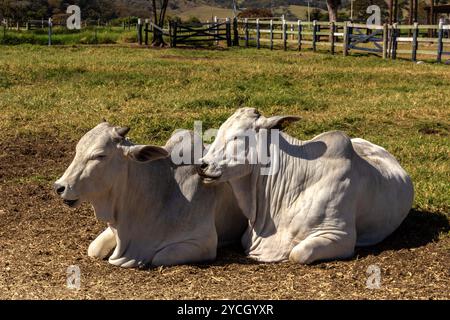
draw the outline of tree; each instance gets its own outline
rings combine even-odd
[[[5,18],[10,17],[11,13],[11,0],[0,0],[0,16],[1,18]]]
[[[324,21],[328,20],[328,14],[322,10],[318,8],[313,8],[310,13],[310,16],[311,20]]]
[[[11,18],[15,21],[22,21],[26,19],[26,14],[28,10],[31,5],[31,1],[4,1],[4,5],[2,5],[2,15],[6,18]]]
[[[162,30],[164,25],[165,16],[168,4],[168,0],[152,0],[153,25],[158,26],[153,28],[153,37],[152,46],[162,47],[166,45],[165,40],[164,42]]]
[[[337,21],[338,9],[341,4],[341,0],[327,0],[327,5],[329,16],[329,21],[331,22],[335,22]]]

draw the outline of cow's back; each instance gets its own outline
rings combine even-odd
[[[352,169],[353,178],[357,184],[356,222],[357,238],[357,245],[362,246],[375,244],[383,240],[397,228],[407,215],[412,205],[413,199],[413,186],[410,178],[394,157],[383,148],[360,138],[352,139],[352,144],[356,153],[353,160]]]

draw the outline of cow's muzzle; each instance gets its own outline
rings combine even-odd
[[[65,204],[70,207],[76,207],[79,201],[79,199],[66,199],[64,193],[65,193],[67,189],[66,186],[63,185],[57,182],[53,185],[55,191],[63,200],[64,204]]]
[[[197,167],[197,171],[203,182],[207,184],[207,183],[211,183],[218,180],[222,175],[222,172],[216,170],[215,166],[202,161],[202,163]]]

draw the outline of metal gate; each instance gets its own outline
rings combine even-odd
[[[348,49],[352,49],[375,53],[383,53],[383,31],[382,26],[369,25],[349,24],[348,27]],[[371,44],[371,47],[366,45],[363,44]]]
[[[226,41],[227,46],[232,46],[231,27],[230,20],[222,23],[206,23],[184,24],[173,22],[170,23],[170,36],[171,46],[174,47],[181,44],[196,46],[217,43],[220,41]]]

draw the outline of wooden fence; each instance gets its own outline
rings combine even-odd
[[[44,29],[48,28],[49,19],[42,19],[38,20],[16,21],[2,21],[1,24],[3,26],[8,30],[18,30],[16,31],[25,30],[33,30]],[[104,28],[113,27],[122,27],[125,31],[126,29],[130,30],[136,27],[136,23],[123,22],[119,24],[111,24],[113,23],[97,20],[84,20],[80,22],[82,28],[91,27],[106,27]],[[59,20],[52,20],[52,24],[55,28],[57,26],[62,27],[66,27],[66,20],[57,19]]]
[[[346,22],[330,22],[317,21],[307,22],[299,20],[295,21],[288,21],[282,18],[233,19],[225,18],[217,18],[212,22],[188,25],[174,22],[164,28],[157,27],[148,19],[139,19],[136,25],[138,44],[148,44],[150,31],[160,32],[169,39],[172,46],[183,44],[200,44],[213,42],[217,44],[222,41],[228,46],[237,46],[242,45],[246,47],[254,46],[258,48],[265,47],[272,49],[279,47],[285,50],[292,48],[299,50],[308,48],[314,51],[321,49],[329,50],[333,54],[340,50],[345,57],[353,52],[363,51],[379,55],[386,59],[395,59],[400,56],[409,58],[414,61],[425,56],[432,56],[440,63],[445,56],[450,56],[450,25],[441,23],[437,25],[401,25],[397,24],[371,25]],[[30,20],[25,24],[25,29],[48,28],[49,40],[51,45],[52,29],[56,24],[50,20]],[[3,25],[3,34],[10,28],[22,28],[20,24],[13,25],[8,23]],[[84,26],[91,25],[87,21]],[[98,25],[100,21],[93,21]]]
[[[317,21],[305,22],[300,20],[296,21],[257,19],[238,19],[239,39],[244,42],[245,47],[254,46],[258,49],[265,45],[270,49],[274,49],[274,45],[278,44],[285,50],[293,46],[298,50],[302,50],[306,44],[315,52],[319,47],[328,49],[333,55],[339,47],[345,57],[353,51],[363,51],[378,54],[384,58],[396,59],[399,54],[408,54],[413,61],[417,61],[417,55],[433,55],[438,62],[442,62],[442,57],[450,54],[450,25],[438,24],[440,25],[403,25],[393,24],[375,25],[359,24],[347,22],[321,22]],[[429,34],[436,34],[438,37],[430,37]],[[435,47],[432,51],[429,47]],[[422,46],[428,47],[423,50]]]

